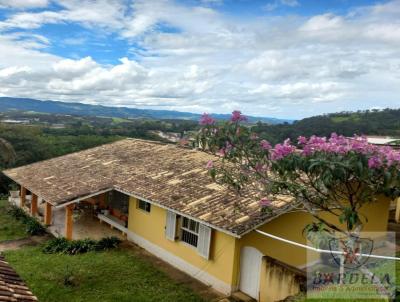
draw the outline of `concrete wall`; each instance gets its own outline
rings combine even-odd
[[[278,263],[272,259],[268,257],[263,257],[260,280],[261,287],[260,288],[260,301],[265,302],[279,301],[296,294],[300,291],[301,284],[305,281],[305,276],[301,276],[295,271],[285,266]]]

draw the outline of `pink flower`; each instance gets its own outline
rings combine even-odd
[[[278,160],[282,159],[290,154],[292,154],[296,149],[295,147],[291,145],[290,139],[286,139],[283,144],[279,144],[275,145],[274,149],[271,156],[272,160]]]
[[[368,163],[368,167],[371,169],[375,169],[381,167],[382,163],[381,159],[377,156],[371,156],[373,157],[369,158]]]
[[[270,143],[266,140],[261,140],[260,145],[262,149],[266,150],[270,150],[272,147]]]
[[[270,199],[263,197],[265,198],[262,198],[259,202],[260,206],[264,207],[268,207],[271,206],[271,202],[272,204],[271,200],[268,200]]]
[[[240,111],[236,110],[232,112],[231,121],[234,122],[246,121],[247,119],[248,118],[241,114],[241,111]]]
[[[225,156],[226,155],[226,151],[225,148],[221,148],[217,153],[217,155],[221,156]]]
[[[204,114],[200,117],[199,124],[204,126],[207,125],[211,125],[215,124],[215,119],[211,117],[208,113],[202,113]]]
[[[298,139],[298,144],[303,145],[307,143],[307,138],[303,136],[299,136]]]
[[[207,170],[208,169],[212,169],[214,166],[214,164],[212,160],[209,160],[206,165]]]

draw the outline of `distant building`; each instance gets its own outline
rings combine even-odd
[[[368,142],[371,144],[381,146],[389,146],[396,149],[400,149],[400,138],[396,138],[387,136],[367,136]]]
[[[4,119],[0,121],[4,123],[15,124],[29,124],[30,122],[30,120],[28,119]]]

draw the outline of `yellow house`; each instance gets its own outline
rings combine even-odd
[[[117,142],[26,166],[4,171],[6,175],[21,185],[21,195],[17,202],[24,208],[29,202],[29,211],[51,227],[59,230],[54,233],[77,239],[79,226],[73,218],[75,212],[87,212],[86,221],[97,217],[95,228],[100,227],[99,221],[103,221],[124,233],[127,238],[181,270],[225,294],[240,291],[259,301],[275,301],[297,293],[300,286],[298,278],[307,262],[306,250],[263,235],[258,230],[297,242],[306,244],[302,229],[313,219],[306,211],[292,211],[290,202],[274,202],[273,206],[276,211],[272,214],[262,213],[258,201],[252,196],[237,196],[225,188],[213,183],[205,167],[207,162],[216,158],[211,155],[175,145],[134,139],[126,139]],[[365,226],[365,231],[387,231],[389,200],[382,198],[378,201],[363,208],[363,214],[369,219]],[[337,225],[337,218],[326,217]],[[280,278],[274,278],[275,274],[279,274]]]

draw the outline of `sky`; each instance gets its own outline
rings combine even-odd
[[[331,112],[387,108],[400,108],[400,1],[336,0],[162,0],[0,0],[0,96],[28,97],[39,99],[117,106],[197,112],[229,113],[236,108],[249,115],[296,119]]]

